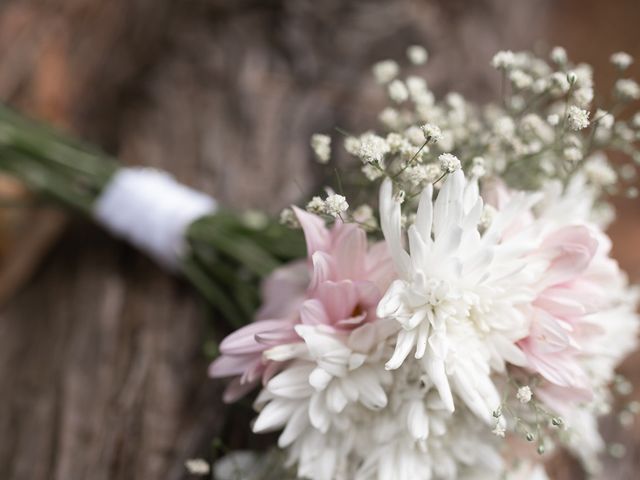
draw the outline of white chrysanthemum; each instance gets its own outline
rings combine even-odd
[[[363,423],[359,428],[361,435],[358,439],[359,456],[363,460],[355,475],[347,477],[362,480],[394,479],[400,480],[466,479],[483,472],[486,478],[499,478],[503,468],[496,441],[485,426],[467,408],[462,408],[454,414],[448,411],[431,382],[424,374],[418,360],[409,360],[394,374],[394,381],[390,388],[388,405],[374,416],[362,419]]]
[[[319,480],[332,480],[338,471],[347,465],[353,437],[353,415],[350,411],[358,406],[371,414],[387,405],[387,395],[383,386],[391,384],[392,375],[382,367],[385,346],[384,339],[388,334],[388,322],[377,322],[373,324],[366,324],[349,333],[341,332],[324,325],[297,325],[296,330],[303,342],[281,345],[265,351],[265,357],[277,361],[291,361],[288,367],[271,379],[256,401],[256,407],[261,410],[253,426],[254,432],[266,432],[284,428],[277,444],[282,448],[291,446],[290,455],[291,463],[298,463],[299,475]]]
[[[491,379],[491,371],[504,371],[505,362],[523,366],[526,359],[514,343],[528,334],[528,321],[517,307],[519,303],[530,301],[533,297],[528,285],[533,269],[523,271],[524,265],[519,257],[530,245],[520,244],[516,238],[499,243],[503,228],[535,202],[535,197],[520,195],[506,208],[496,214],[483,236],[477,231],[484,205],[475,182],[466,183],[463,173],[459,170],[448,176],[434,203],[432,186],[428,186],[422,193],[415,223],[408,230],[410,254],[403,248],[400,205],[394,201],[391,181],[384,182],[380,194],[381,225],[399,277],[390,287],[378,306],[378,316],[396,320],[400,327],[394,353],[386,365],[390,370],[399,368],[412,351],[437,389],[447,409],[454,411],[454,394],[458,395],[475,414],[488,421],[501,399]]]
[[[385,369],[383,359],[388,357],[391,349],[385,340],[395,327],[391,321],[379,320],[348,333],[321,326],[302,325],[295,328],[303,342],[275,347],[265,353],[268,359],[292,362],[269,382],[255,402],[261,410],[253,428],[257,433],[285,428],[278,439],[279,446],[287,449],[289,465],[296,465],[299,477],[320,480],[348,479],[369,480],[393,478],[399,480],[463,479],[472,473],[487,472],[487,478],[498,477],[503,467],[496,442],[484,424],[464,406],[452,415],[417,360],[408,361],[393,374]]]

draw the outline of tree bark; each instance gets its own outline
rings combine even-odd
[[[312,132],[332,132],[335,125],[357,132],[374,125],[384,97],[369,77],[370,63],[387,58],[402,58],[408,44],[424,44],[432,54],[425,75],[435,91],[457,90],[481,99],[497,94],[498,77],[487,65],[493,52],[503,48],[529,48],[545,25],[546,3],[502,0],[455,1],[225,0],[68,0],[50,1],[8,0],[0,8],[0,99],[101,145],[127,164],[145,164],[169,170],[184,182],[211,194],[227,206],[267,208],[274,212],[320,185],[320,170],[312,163],[308,140]],[[220,383],[207,379],[202,343],[207,320],[205,309],[186,285],[84,221],[74,220],[31,280],[0,312],[0,478],[37,480],[46,479],[184,479],[184,459],[210,455],[212,439],[222,435],[236,444],[248,428],[248,414],[229,413],[220,402]]]

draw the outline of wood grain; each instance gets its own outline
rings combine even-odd
[[[457,90],[483,100],[496,93],[497,76],[486,64],[498,48],[529,48],[549,24],[548,2],[494,0],[462,1],[216,0],[65,0],[53,1],[7,0],[0,7],[0,98],[33,115],[55,123],[103,146],[126,163],[152,165],[172,171],[180,180],[212,194],[228,206],[269,208],[272,212],[316,189],[324,177],[312,161],[307,140],[314,131],[332,132],[335,125],[354,131],[373,126],[383,97],[367,75],[370,63],[387,57],[401,58],[408,44],[424,44],[432,54],[425,76],[436,91]],[[222,434],[235,445],[244,442],[248,415],[227,410],[219,403],[220,384],[207,379],[201,340],[208,318],[192,291],[178,279],[169,277],[145,258],[83,221],[74,221],[28,285],[0,311],[0,478],[17,480],[134,479],[185,479],[184,459],[198,455],[209,456],[211,440]],[[564,462],[565,478],[582,478]]]

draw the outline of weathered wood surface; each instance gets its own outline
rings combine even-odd
[[[33,115],[54,122],[100,144],[129,164],[146,164],[168,169],[183,181],[215,195],[228,206],[279,208],[314,187],[320,174],[309,157],[308,138],[315,131],[330,131],[336,125],[361,130],[373,124],[382,98],[367,74],[372,61],[402,56],[407,44],[423,43],[432,53],[426,77],[436,90],[453,89],[486,97],[493,92],[497,77],[485,64],[497,48],[526,48],[539,38],[549,22],[545,3],[503,0],[420,2],[405,0],[332,1],[293,0],[253,1],[225,0],[68,0],[50,1],[6,0],[0,4],[0,98]],[[207,379],[201,342],[206,314],[188,286],[85,222],[73,221],[28,285],[0,310],[0,478],[20,480],[183,479],[185,458],[207,453],[210,441],[220,433],[226,412],[219,399],[220,385]],[[226,430],[247,428],[240,420]],[[570,470],[563,478],[581,478]]]

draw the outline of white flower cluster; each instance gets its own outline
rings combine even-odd
[[[471,413],[463,409],[456,415],[451,415],[440,400],[429,379],[424,375],[416,362],[409,362],[393,375],[384,369],[382,359],[389,354],[386,348],[368,352],[363,364],[362,346],[371,342],[371,328],[355,330],[344,343],[335,341],[335,336],[316,328],[299,327],[299,332],[307,346],[290,350],[290,355],[277,357],[294,363],[270,381],[256,401],[261,410],[253,429],[258,432],[284,428],[278,442],[280,447],[289,447],[289,460],[298,465],[297,473],[300,477],[322,480],[343,479],[370,480],[386,478],[429,480],[435,478],[474,478],[481,473],[492,479],[502,471],[502,461],[497,451],[497,446],[488,429],[479,424]],[[281,355],[275,351],[267,355]]]
[[[383,183],[380,201],[382,229],[399,275],[378,305],[378,317],[396,320],[400,326],[394,351],[385,368],[394,371],[418,360],[424,374],[432,383],[445,407],[455,416],[460,405],[493,426],[492,433],[498,437],[524,433],[525,440],[536,443],[539,455],[551,448],[550,438],[555,437],[577,453],[589,469],[596,470],[595,459],[602,443],[597,430],[597,416],[607,409],[606,386],[613,380],[615,365],[635,347],[639,321],[634,312],[637,296],[629,289],[624,275],[605,257],[609,241],[594,223],[592,205],[596,189],[588,185],[583,176],[576,176],[565,193],[560,193],[559,184],[549,183],[549,191],[500,199],[507,191],[488,189],[485,198],[501,204],[501,209],[491,208],[491,221],[483,220],[484,202],[474,181],[467,182],[458,170],[448,176],[434,201],[431,185],[422,192],[413,224],[406,229],[409,251],[404,249],[401,207],[392,194],[393,183],[389,178]],[[578,257],[591,258],[590,271],[609,271],[609,280],[600,279],[591,285],[606,307],[585,317],[585,323],[608,331],[600,338],[571,333],[564,337],[563,316],[572,314],[577,329],[586,302],[571,314],[565,310],[569,297],[576,301],[583,294],[554,287],[540,287],[576,278]],[[557,241],[559,248],[589,248],[593,252],[567,256],[563,273],[555,270],[556,257],[547,257]],[[550,351],[551,343],[569,341],[582,353],[573,360]],[[511,395],[505,394],[514,378],[534,380],[536,387],[521,383]],[[581,391],[587,395],[577,403],[568,396]],[[558,433],[569,429],[573,433],[567,437]],[[605,285],[616,284],[616,293]]]
[[[428,54],[427,50],[423,47],[419,45],[412,45],[407,50],[407,55],[410,61],[415,65],[421,65],[426,63],[428,59]]]
[[[620,70],[626,70],[633,62],[633,57],[625,52],[618,52],[611,55],[610,59],[613,64]]]
[[[293,207],[282,219],[292,224],[294,214],[304,230],[308,249],[308,282],[300,292],[286,296],[293,277],[264,289],[288,307],[283,318],[253,322],[227,352],[220,364],[239,377],[235,386],[242,390],[262,380],[264,386],[255,403],[259,413],[253,428],[257,432],[281,430],[279,442],[300,477],[316,480],[352,479],[361,480],[546,479],[541,468],[526,461],[514,467],[502,455],[500,439],[517,436],[534,445],[533,454],[543,454],[561,443],[577,455],[591,473],[597,470],[596,458],[604,444],[597,431],[597,418],[610,408],[616,365],[635,348],[639,322],[635,312],[638,296],[610,255],[610,241],[602,229],[611,216],[603,196],[635,178],[635,165],[616,168],[608,162],[603,149],[618,149],[639,158],[640,116],[629,122],[614,117],[615,109],[593,109],[593,71],[588,64],[572,64],[565,49],[555,47],[548,61],[527,52],[500,51],[491,61],[507,86],[499,102],[480,106],[453,92],[438,100],[422,78],[402,77],[398,64],[388,60],[374,66],[374,74],[392,103],[379,115],[386,131],[345,136],[344,146],[364,175],[353,184],[358,208],[350,211],[346,198],[329,190],[327,198],[313,197],[305,212]],[[618,105],[640,96],[640,88],[631,79],[617,81],[611,96]],[[365,233],[378,229],[373,207],[378,192],[380,242],[368,243]],[[413,46],[406,52],[413,65],[426,63],[427,52]],[[610,59],[620,71],[632,60],[619,53]],[[328,142],[316,138],[314,149],[322,151]]]
[[[589,112],[578,107],[573,105],[568,108],[567,119],[567,123],[570,129],[576,131],[584,129],[588,127],[589,123]]]
[[[551,180],[559,180],[566,183],[570,177],[586,167],[594,153],[617,148],[640,162],[637,140],[640,136],[640,124],[616,118],[613,108],[640,98],[640,86],[634,80],[622,78],[616,82],[611,94],[612,107],[609,111],[593,108],[594,91],[593,72],[590,64],[572,64],[565,49],[556,46],[551,53],[549,62],[528,52],[501,51],[496,54],[491,63],[504,77],[507,84],[500,102],[478,106],[456,93],[449,93],[439,102],[423,78],[412,75],[403,79],[398,64],[391,61],[380,62],[374,69],[377,79],[386,86],[393,105],[381,111],[380,119],[388,132],[384,135],[369,132],[359,137],[346,137],[345,144],[347,151],[362,161],[362,170],[371,182],[389,174],[410,198],[429,182],[438,180],[426,173],[435,171],[431,164],[441,165],[441,154],[450,154],[458,158],[465,173],[476,176],[492,175],[500,177],[512,187],[534,189]],[[634,59],[620,51],[612,56],[611,61],[620,70],[625,70]],[[632,182],[634,178],[618,176],[619,181]],[[474,158],[484,159],[480,168]],[[597,186],[604,187],[603,182],[596,182]]]
[[[329,162],[331,153],[331,139],[328,135],[320,134],[315,134],[311,136],[311,141],[310,143],[315,155],[318,162],[322,164],[325,164]]]
[[[344,196],[330,192],[324,200],[318,196],[314,196],[311,201],[307,204],[306,209],[310,212],[322,215],[326,215],[334,218],[339,217],[348,210],[349,205]],[[286,223],[286,217],[284,220]]]
[[[461,164],[459,159],[456,156],[449,153],[443,153],[438,158],[440,163],[440,167],[443,173],[452,173],[461,168]]]
[[[290,330],[280,333],[274,325],[252,334],[265,345],[262,360],[280,366],[255,401],[259,414],[253,427],[255,432],[282,430],[277,445],[287,450],[289,465],[296,465],[298,477],[317,480],[394,478],[404,480],[518,478],[501,457],[499,439],[519,435],[538,446],[533,451],[543,455],[556,440],[576,452],[591,470],[602,442],[597,431],[597,417],[608,408],[607,385],[615,379],[614,370],[620,359],[634,348],[638,324],[635,295],[628,288],[624,276],[608,256],[608,239],[594,222],[591,208],[597,191],[582,175],[575,176],[566,190],[553,181],[538,193],[510,192],[494,178],[481,196],[476,177],[467,181],[454,156],[443,154],[444,183],[437,193],[429,183],[413,203],[387,176],[380,191],[380,222],[394,274],[376,244],[365,258],[364,233],[338,222],[330,234],[315,217],[301,217],[311,254],[313,270],[306,301],[296,300],[298,323],[283,319]],[[332,193],[327,200],[311,200],[326,212],[328,201],[341,197]],[[359,207],[358,217],[364,221],[371,219],[371,209]],[[414,217],[407,227],[401,212]],[[568,314],[576,328],[566,330]],[[607,168],[592,159],[593,169]],[[249,344],[240,343],[241,351],[251,351]],[[274,319],[245,328],[259,328]]]

